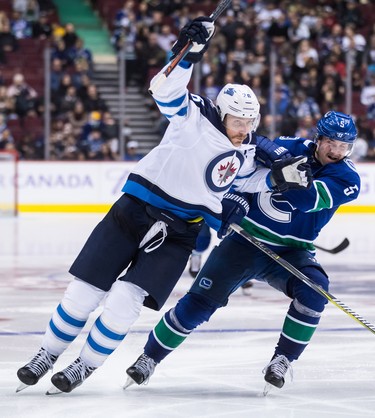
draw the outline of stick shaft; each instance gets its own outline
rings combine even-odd
[[[361,316],[348,307],[348,306],[339,300],[334,296],[319,286],[309,278],[287,261],[274,252],[269,248],[246,231],[240,226],[236,224],[231,224],[232,229],[267,255],[307,285],[341,310],[357,322],[370,331],[375,335],[375,325],[371,324]]]
[[[189,52],[193,45],[193,43],[189,40],[188,42],[170,63],[164,72],[160,74],[157,78],[155,78],[149,90],[149,94],[154,94],[162,85],[170,74]],[[230,4],[232,0],[221,0],[217,7],[210,16],[214,22]]]

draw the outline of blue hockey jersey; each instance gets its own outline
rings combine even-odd
[[[229,190],[237,176],[243,181],[248,181],[253,192],[264,190],[268,190],[265,179],[269,171],[259,174],[253,185],[249,179],[256,168],[254,158],[256,145],[250,134],[240,147],[235,147],[228,138],[217,110],[211,100],[189,93],[187,86],[191,77],[192,67],[187,68],[178,65],[166,80],[161,89],[154,93],[153,97],[162,114],[166,116],[170,122],[161,143],[137,163],[124,186],[122,191],[138,198],[154,206],[170,211],[180,218],[189,221],[199,218],[204,218],[208,225],[216,230],[220,229],[222,208],[221,203],[224,194]]]
[[[300,248],[314,251],[313,242],[317,237],[322,228],[328,223],[339,206],[354,200],[358,197],[360,190],[360,178],[351,160],[347,157],[336,163],[330,163],[323,166],[313,156],[315,145],[312,141],[303,138],[279,137],[274,141],[289,150],[292,155],[303,155],[307,156],[312,169],[314,179],[312,187],[307,190],[293,190],[282,193],[262,192],[254,194],[248,216],[244,219],[242,225],[249,233],[275,250],[280,250],[284,247]],[[234,234],[233,239],[245,240],[238,235]],[[247,185],[243,185],[240,191],[245,192]]]

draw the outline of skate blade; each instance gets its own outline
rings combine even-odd
[[[45,394],[48,395],[57,395],[63,393],[63,392],[54,386],[51,386],[50,389],[49,388]]]
[[[263,396],[267,396],[270,392],[273,387],[274,386],[268,383],[266,383],[266,384],[263,391]]]
[[[29,387],[31,385],[29,385],[22,383],[17,387],[16,392],[17,393]]]
[[[129,387],[135,384],[136,382],[130,377],[128,377],[126,382],[123,387],[123,390],[125,390]]]

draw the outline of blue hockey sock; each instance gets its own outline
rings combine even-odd
[[[145,354],[152,358],[155,362],[159,363],[170,353],[182,343],[186,338],[190,334],[191,330],[187,330],[177,324],[174,315],[174,308],[165,314],[149,335],[148,340],[144,349]]]
[[[319,322],[321,313],[308,308],[300,304],[296,298],[290,306],[284,322],[283,327],[275,352],[275,354],[284,354],[290,361],[297,360],[307,346],[313,335]]]

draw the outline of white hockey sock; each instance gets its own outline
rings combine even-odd
[[[138,317],[142,308],[144,299],[149,294],[141,288],[131,283],[122,281],[117,281],[112,287],[108,295],[104,305],[104,311],[96,321],[91,329],[88,337],[80,355],[86,364],[92,367],[98,367],[102,365],[107,358],[119,345],[125,337],[130,327]]]
[[[53,314],[46,330],[42,343],[42,347],[52,354],[58,356],[63,352],[82,330],[90,314],[98,307],[106,292],[78,279],[74,279],[69,285],[65,293],[63,298]]]

